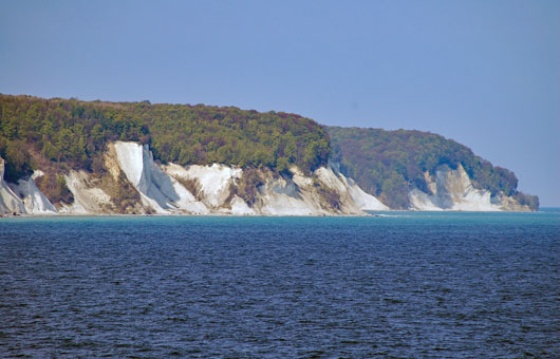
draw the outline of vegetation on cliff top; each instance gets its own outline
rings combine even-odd
[[[234,107],[222,107],[158,104],[153,105],[146,101],[134,103],[87,102],[74,99],[41,99],[28,96],[16,96],[0,95],[0,155],[7,160],[6,179],[14,182],[42,164],[64,169],[85,169],[93,172],[102,171],[102,155],[108,142],[119,140],[139,142],[149,144],[156,160],[163,162],[172,162],[182,165],[219,163],[251,168],[266,167],[282,173],[294,164],[308,173],[327,162],[330,151],[330,141],[324,129],[313,121],[294,114],[268,112],[244,111]]]
[[[433,174],[439,166],[446,165],[453,169],[462,164],[476,187],[490,190],[494,194],[501,192],[515,197],[523,204],[538,209],[538,198],[517,192],[517,178],[509,170],[497,167],[473,154],[470,149],[456,142],[434,134],[416,131],[323,127],[311,120],[294,114],[240,110],[234,107],[219,107],[196,105],[151,104],[147,101],[131,103],[122,103],[57,99],[43,99],[27,96],[0,95],[0,156],[6,159],[5,178],[12,183],[32,173],[32,169],[41,169],[48,174],[40,184],[64,200],[68,192],[56,177],[57,173],[75,169],[82,169],[95,173],[103,173],[103,154],[108,143],[119,140],[149,144],[156,160],[166,163],[173,162],[181,165],[222,163],[250,169],[265,167],[282,174],[294,164],[308,174],[331,159],[341,164],[342,171],[355,179],[360,186],[392,208],[409,208],[408,192],[413,187],[430,193],[424,174],[428,172]]]
[[[508,196],[515,196],[522,205],[527,205],[534,209],[538,208],[538,198],[517,191],[518,180],[512,172],[504,168],[493,166],[490,162],[475,155],[469,148],[454,141],[432,133],[405,130],[389,131],[378,129],[327,127],[332,143],[335,161],[340,163],[342,171],[355,179],[364,190],[376,196],[384,203],[393,208],[405,209],[409,207],[408,192],[414,187],[431,194],[424,173],[435,174],[437,168],[445,164],[453,170],[462,165],[476,188],[490,190],[493,195],[503,192]]]

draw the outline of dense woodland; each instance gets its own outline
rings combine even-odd
[[[31,169],[45,166],[48,162],[63,169],[84,169],[96,172],[102,170],[102,154],[108,142],[119,140],[134,141],[149,144],[155,159],[164,163],[171,162],[183,165],[219,163],[251,168],[266,167],[282,173],[295,164],[308,173],[327,162],[330,151],[329,138],[323,128],[313,121],[297,115],[271,112],[244,111],[234,107],[221,107],[159,104],[153,105],[148,102],[126,103],[91,102],[57,99],[45,100],[27,96],[12,96],[0,95],[0,156],[7,160],[6,179],[13,182],[30,173]]]
[[[538,198],[521,193],[517,191],[518,180],[512,172],[504,168],[493,166],[490,162],[475,155],[469,148],[454,141],[432,133],[405,130],[391,131],[375,129],[327,127],[332,143],[334,160],[340,163],[342,171],[355,179],[364,190],[375,195],[392,208],[409,208],[408,191],[413,188],[418,188],[426,193],[430,193],[424,174],[428,172],[434,175],[437,168],[444,165],[455,169],[461,164],[477,188],[490,190],[494,195],[502,191],[509,196],[516,196],[520,203],[538,208]]]
[[[438,166],[445,165],[455,169],[460,162],[478,187],[515,196],[524,204],[538,208],[538,198],[517,192],[517,179],[513,173],[503,168],[497,167],[475,155],[467,147],[437,135],[416,131],[389,131],[370,129],[323,127],[311,120],[294,114],[240,110],[235,107],[216,107],[201,105],[152,104],[147,101],[131,103],[89,102],[72,99],[43,99],[27,96],[0,95],[0,156],[6,160],[5,178],[12,183],[32,173],[32,169],[41,169],[47,172],[40,189],[55,191],[54,196],[66,196],[68,192],[59,173],[74,169],[82,169],[95,173],[104,171],[102,159],[107,143],[118,140],[133,141],[149,144],[156,160],[163,163],[172,162],[183,165],[219,163],[247,168],[266,167],[278,173],[288,173],[289,166],[296,165],[308,174],[331,159],[340,163],[343,172],[356,179],[361,187],[375,195],[392,208],[408,208],[408,190],[415,187],[429,193],[424,176],[426,170],[433,174]]]

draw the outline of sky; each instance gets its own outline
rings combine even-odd
[[[326,125],[430,131],[458,141],[494,164],[511,170],[519,177],[519,190],[540,196],[541,206],[560,206],[560,0],[381,1],[241,0],[154,1],[86,0],[0,0],[0,93],[110,101],[150,101],[154,103],[202,104],[296,113]]]

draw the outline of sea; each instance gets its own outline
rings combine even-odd
[[[362,217],[208,217],[201,216],[29,217],[0,219],[0,358],[560,358],[560,209],[545,209],[532,213],[379,212]]]

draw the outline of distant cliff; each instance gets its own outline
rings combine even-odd
[[[110,214],[114,213],[163,214],[310,215],[360,214],[364,210],[409,209],[490,210],[528,210],[538,208],[538,199],[516,191],[517,180],[513,174],[473,155],[468,148],[438,136],[414,131],[390,132],[377,130],[326,128],[309,119],[286,113],[246,111],[233,107],[151,104],[147,101],[134,103],[88,102],[71,99],[42,99],[26,96],[0,95],[0,214],[26,213],[31,214]]]
[[[525,194],[517,190],[518,181],[515,175],[509,170],[496,166],[474,154],[469,148],[454,141],[432,133],[405,130],[391,131],[376,129],[326,127],[331,139],[334,154],[332,158],[341,163],[341,171],[348,176],[354,178],[365,191],[379,198],[382,202],[395,209],[430,209],[498,210],[537,210],[539,205],[538,197]],[[473,204],[468,206],[453,204],[458,201]]]

